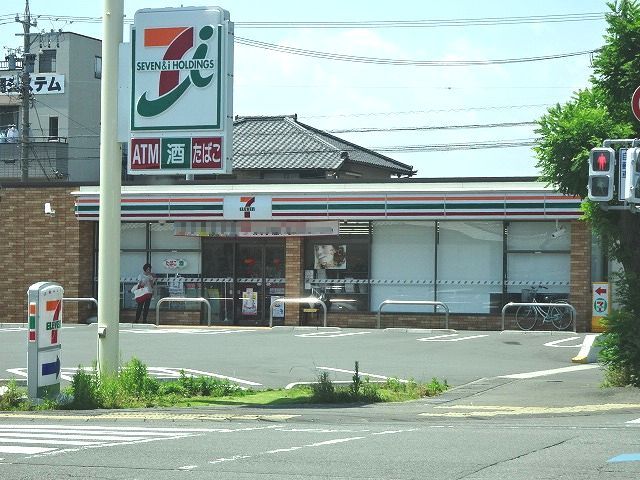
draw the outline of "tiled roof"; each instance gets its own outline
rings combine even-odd
[[[234,121],[233,150],[233,170],[264,169],[313,169],[338,170],[346,160],[387,170],[392,174],[411,175],[415,172],[412,167],[375,152],[359,146],[297,121],[296,116],[273,116],[269,117],[239,117]]]

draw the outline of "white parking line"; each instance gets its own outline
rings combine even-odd
[[[164,329],[152,328],[150,329],[131,329],[121,330],[121,333],[129,333],[146,335],[147,334],[169,334],[173,333],[178,334],[205,335],[211,335],[228,334],[252,332],[256,332],[258,330],[242,330],[238,329],[228,330],[215,330],[191,328],[183,329]]]
[[[330,331],[328,332],[324,331],[319,332],[314,332],[312,333],[298,334],[294,336],[299,337],[305,337],[326,338],[330,338],[348,336],[368,334],[372,332],[367,331],[359,332],[347,332],[343,333],[339,331]]]
[[[186,368],[162,367],[146,367],[150,376],[158,378],[169,379],[180,378],[182,370],[188,376],[204,376],[227,380],[244,385],[255,386],[262,386],[262,384],[229,376],[208,372]],[[71,382],[78,369],[77,367],[66,367],[61,369],[60,378]],[[6,371],[22,377],[28,377],[27,368],[13,368]],[[83,367],[83,370],[90,372],[94,369],[90,367]]]
[[[387,380],[392,378],[402,383],[409,383],[409,380],[400,379],[396,377],[391,377],[379,375],[363,372],[358,372],[359,375],[364,377],[379,378],[377,379]],[[353,374],[357,373],[355,371],[335,368],[329,367],[321,367],[315,367],[320,370],[325,370],[343,373]]]
[[[499,378],[522,379],[527,379],[557,374],[599,368],[599,364],[585,364],[583,365],[579,365],[548,370],[536,371],[525,373],[507,375],[496,377]]]
[[[560,348],[580,348],[582,345],[582,341],[580,344],[574,345],[558,345],[561,343],[567,342],[581,338],[579,337],[569,337],[569,338],[557,340],[545,343],[544,346]]]
[[[430,342],[454,342],[468,340],[490,336],[485,334],[468,336],[463,337],[459,337],[460,334],[448,334],[446,335],[441,335],[430,337],[418,338],[417,341]],[[457,337],[455,338],[448,338],[450,337]]]

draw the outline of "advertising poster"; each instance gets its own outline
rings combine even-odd
[[[336,245],[331,244],[327,245],[314,245],[314,267],[316,270],[329,269],[336,269],[343,270],[347,268],[346,252],[347,248],[346,245]]]
[[[285,307],[284,303],[277,303],[274,308],[272,305],[273,313],[273,318],[284,318],[285,314]],[[273,306],[273,302],[279,298],[283,298],[280,296],[272,296],[271,299],[271,303]]]
[[[242,315],[257,315],[257,292],[250,288],[249,288],[242,293]]]

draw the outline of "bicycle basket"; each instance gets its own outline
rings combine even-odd
[[[521,298],[522,298],[522,302],[527,303],[532,302],[534,298],[535,294],[535,290],[529,289],[522,289]]]

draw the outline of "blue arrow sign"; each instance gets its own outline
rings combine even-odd
[[[56,357],[56,361],[55,362],[47,363],[43,363],[42,366],[42,376],[54,374],[55,373],[56,374],[56,378],[58,378],[60,371],[60,362],[59,357]]]

